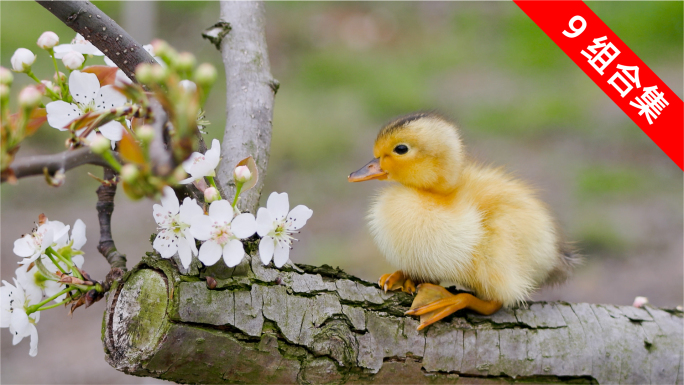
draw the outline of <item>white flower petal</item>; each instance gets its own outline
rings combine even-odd
[[[275,246],[275,239],[269,236],[267,236],[262,238],[259,244],[259,253],[261,260],[264,265],[268,265],[273,257]]]
[[[77,219],[72,230],[71,238],[74,242],[72,246],[74,250],[80,250],[82,246],[86,243],[87,239],[86,238],[86,228],[85,224],[81,219]]]
[[[72,121],[82,115],[82,113],[78,105],[59,100],[51,102],[46,105],[47,119],[49,125],[61,131],[65,131]]]
[[[238,240],[234,239],[224,246],[223,251],[223,257],[224,261],[228,267],[233,267],[238,265],[242,260],[245,254],[243,244]]]
[[[186,241],[190,246],[192,254],[196,256],[198,255],[198,250],[196,246],[195,238],[191,235],[190,228],[187,228],[182,231],[182,234]]]
[[[31,357],[35,357],[37,355],[38,335],[35,325],[31,324],[29,325],[30,345],[30,349],[29,354]],[[36,313],[34,314],[40,314],[38,313],[40,312]]]
[[[100,89],[100,84],[96,75],[91,73],[85,73],[78,71],[73,71],[69,78],[69,90],[74,100],[81,104],[89,104],[97,96]]]
[[[267,207],[273,218],[276,221],[282,220],[288,214],[289,208],[289,202],[287,193],[283,193],[279,194],[277,192],[273,192],[269,197],[267,201]]]
[[[179,184],[188,184],[192,183],[197,179],[193,177],[191,177],[180,181]]]
[[[169,186],[165,186],[163,190],[163,194],[161,200],[163,208],[173,215],[178,214],[179,212],[179,202],[177,197],[173,189]]]
[[[107,66],[112,67],[118,67],[113,61],[106,56],[104,56],[104,61]]]
[[[67,53],[73,51],[72,46],[72,44],[61,44],[54,47],[53,48],[55,55],[55,59],[60,59],[64,57]]]
[[[217,220],[228,222],[232,221],[233,215],[233,210],[231,205],[228,201],[224,200],[220,200],[211,203],[209,209],[209,215],[212,219]]]
[[[173,214],[169,213],[170,212],[161,205],[155,204],[153,206],[153,216],[157,224],[162,227],[168,227],[172,219]]]
[[[190,234],[195,238],[201,241],[205,241],[211,238],[214,221],[208,216],[203,215],[193,218],[190,224]]]
[[[313,211],[307,207],[303,205],[297,205],[288,215],[286,221],[286,229],[292,231],[298,230],[304,226],[309,218],[313,215]]]
[[[243,213],[234,218],[231,224],[231,232],[237,237],[241,239],[247,238],[253,235],[256,231],[257,226],[256,221],[254,217],[251,213]]]
[[[220,142],[216,139],[212,139],[212,148],[205,153],[205,160],[212,170],[217,167],[220,160]]]
[[[222,249],[220,245],[212,240],[207,240],[200,248],[198,258],[204,265],[209,266],[213,265],[221,258],[222,254]]]
[[[126,97],[118,91],[111,85],[107,85],[99,89],[99,90],[95,98],[95,110],[100,111],[107,109],[119,107],[123,106],[126,102]]]
[[[183,168],[187,173],[192,174],[191,171],[196,161],[200,161],[202,160],[197,160],[197,158],[204,158],[204,155],[198,152],[193,152],[182,164]]]
[[[35,246],[34,237],[30,234],[25,234],[19,239],[15,240],[14,245],[13,251],[17,256],[24,257],[29,257],[34,255],[37,251]]]
[[[113,146],[115,141],[116,142],[122,139],[123,135],[124,129],[123,125],[117,121],[111,121],[97,128],[103,136],[111,141]]]
[[[272,216],[268,209],[262,207],[257,211],[256,226],[257,224],[256,230],[260,237],[264,237],[274,230],[274,221]]]
[[[72,261],[79,269],[82,268],[84,261],[84,256],[82,255],[76,255],[72,257]]]
[[[276,267],[280,268],[288,261],[289,257],[290,248],[288,242],[278,242],[275,248],[274,259],[274,263]]]
[[[192,260],[191,248],[186,238],[184,237],[178,237],[178,254],[182,264],[185,269],[189,267]]]
[[[51,246],[56,237],[54,235],[54,231],[52,228],[48,228],[43,235],[43,236],[40,248],[40,252],[43,253],[47,248]]]
[[[15,303],[14,306],[14,310],[11,314],[10,319],[10,329],[13,335],[13,345],[17,344],[26,336],[26,332],[29,324],[29,320],[27,315],[23,308],[21,304]]]
[[[161,230],[158,234],[153,243],[153,248],[160,253],[161,257],[166,259],[170,258],[177,252],[178,248],[178,237],[173,233],[171,231]]]
[[[180,208],[180,213],[179,218],[181,222],[187,224],[191,224],[192,219],[197,216],[205,215],[203,209],[197,204],[196,200],[186,197],[183,201],[183,203]]]

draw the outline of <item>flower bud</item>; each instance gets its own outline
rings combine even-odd
[[[19,100],[19,105],[24,109],[31,109],[37,106],[41,101],[43,93],[33,86],[28,86],[21,91],[18,96]]]
[[[86,58],[80,53],[75,51],[71,51],[66,53],[62,59],[63,63],[67,69],[74,70],[81,68]]]
[[[30,71],[32,65],[35,61],[36,57],[30,50],[23,48],[18,48],[15,52],[11,58],[12,69],[16,72],[26,72]]]
[[[135,165],[131,164],[127,164],[122,167],[120,174],[122,179],[122,180],[128,183],[134,183],[138,177],[139,175],[139,171],[137,167]]]
[[[184,71],[190,71],[196,64],[196,60],[194,55],[188,52],[183,52],[178,55],[176,66],[179,70]]]
[[[92,153],[101,154],[110,149],[111,144],[110,143],[109,139],[108,139],[101,135],[98,135],[91,143],[90,145]]]
[[[202,63],[197,69],[195,75],[195,79],[198,84],[202,86],[211,86],[216,79],[217,75],[216,69],[212,65],[207,63]]]
[[[140,63],[136,68],[135,73],[136,79],[140,82],[144,84],[148,84],[153,81],[152,74],[152,65],[148,63]]]
[[[169,51],[171,48],[169,44],[165,41],[160,39],[156,39],[151,42],[151,43],[154,54],[154,55],[158,56],[162,56],[167,55]]]
[[[216,188],[212,187],[208,187],[204,192],[204,198],[206,203],[210,203],[218,200],[221,198]]]
[[[153,65],[151,69],[151,78],[152,82],[158,83],[162,83],[166,81],[168,70],[160,65]]]
[[[37,45],[41,48],[47,50],[52,48],[59,43],[59,39],[58,35],[50,31],[46,31],[39,37],[37,41]]]
[[[149,125],[144,125],[140,127],[139,127],[136,132],[137,137],[142,141],[146,143],[150,143],[154,138],[155,134],[154,128]]]
[[[180,80],[179,85],[185,92],[190,93],[194,93],[197,91],[197,87],[195,83],[189,80]]]
[[[53,78],[54,82],[61,84],[65,84],[67,80],[67,79],[66,75],[62,72],[58,72],[60,73],[55,73],[55,75],[53,75]]]
[[[639,296],[635,297],[635,298],[632,306],[634,307],[641,308],[647,304],[648,304],[648,299],[647,297]]]
[[[9,97],[9,87],[5,84],[1,84],[0,82],[0,99],[4,99],[3,100]]]
[[[54,85],[54,83],[50,81],[46,80],[42,80],[41,82],[44,86],[45,84],[46,89],[49,89],[58,94],[59,94],[60,90],[58,86]]]
[[[10,70],[4,67],[0,67],[0,84],[7,85],[11,85],[13,81],[13,76]]]
[[[248,167],[246,166],[239,166],[234,169],[234,179],[236,183],[245,183],[251,180],[252,175]]]

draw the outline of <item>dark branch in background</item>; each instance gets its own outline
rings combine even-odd
[[[33,156],[15,160],[9,167],[13,172],[17,179],[30,176],[43,175],[45,167],[51,176],[57,171],[61,169],[67,171],[73,168],[86,164],[96,165],[105,167],[109,164],[100,156],[91,152],[90,147],[83,147],[73,150],[65,151],[57,154]],[[115,157],[119,158],[114,152]],[[2,182],[6,182],[3,178]]]
[[[156,63],[153,57],[121,27],[117,23],[91,3],[87,1],[36,1],[42,6],[55,15],[58,19],[88,40],[111,60],[132,80],[137,83],[134,72],[139,63]]]
[[[96,205],[100,226],[100,240],[97,249],[107,260],[112,268],[119,268],[126,271],[126,256],[118,252],[114,243],[111,233],[111,217],[114,207],[114,197],[116,193],[117,183],[116,179],[117,175],[115,171],[108,167],[103,167],[104,173],[103,179],[106,181],[97,188],[98,201]]]

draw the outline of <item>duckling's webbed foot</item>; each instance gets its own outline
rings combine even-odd
[[[417,329],[421,330],[429,325],[438,321],[459,310],[467,308],[484,315],[490,315],[496,312],[502,307],[502,303],[498,301],[487,301],[479,299],[468,293],[453,294],[441,286],[427,283],[418,285],[418,291],[410,309],[404,314],[420,316],[420,324]]]
[[[397,271],[393,273],[385,274],[379,278],[378,284],[385,292],[389,291],[398,290],[400,289],[404,292],[411,294],[415,293],[416,289],[415,283],[407,276],[401,271]]]

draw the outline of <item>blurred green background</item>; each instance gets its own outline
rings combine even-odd
[[[271,158],[263,199],[272,191],[288,191],[291,205],[304,204],[315,210],[291,256],[294,262],[335,265],[371,281],[392,270],[374,246],[363,219],[371,196],[383,182],[348,184],[345,176],[370,161],[373,141],[380,126],[394,116],[422,109],[436,109],[458,122],[470,155],[481,161],[502,166],[537,187],[567,234],[586,255],[586,262],[566,285],[540,290],[533,298],[628,305],[638,295],[648,296],[653,305],[674,307],[683,302],[683,179],[681,170],[512,2],[268,2],[267,8],[267,34],[272,72],[282,85],[276,97]],[[102,302],[86,310],[79,309],[71,320],[62,310],[45,311],[39,324],[39,356],[28,358],[28,341],[12,349],[8,332],[2,330],[2,383],[141,383],[158,381],[125,376],[104,363],[99,337]],[[2,279],[11,280],[18,259],[12,252],[12,242],[31,228],[39,213],[70,224],[80,217],[88,224],[85,270],[102,278],[109,268],[95,248],[99,236],[95,209],[97,183],[85,173],[101,174],[97,168],[87,167],[68,172],[66,184],[58,189],[47,187],[41,178],[22,179],[17,186],[1,185]],[[589,6],[679,97],[683,87],[682,2],[588,2]],[[120,23],[143,45],[157,36],[221,69],[220,53],[199,34],[218,20],[218,2],[95,2],[100,8]],[[66,44],[75,34],[36,3],[1,1],[0,6],[0,64],[8,68],[12,52],[23,46],[39,55],[33,71],[40,77],[51,77],[49,57],[34,44],[44,30],[54,30]],[[155,230],[150,201],[132,202],[119,193],[113,221],[115,241],[133,266],[150,247],[147,236]],[[23,145],[18,157],[61,151],[66,136],[46,125]],[[222,138],[225,119],[225,78],[221,75],[206,107],[210,121],[207,138]],[[14,94],[30,82],[26,76],[15,74]],[[64,350],[64,346],[83,345],[74,358],[73,350]],[[58,372],[56,364],[69,369]]]

